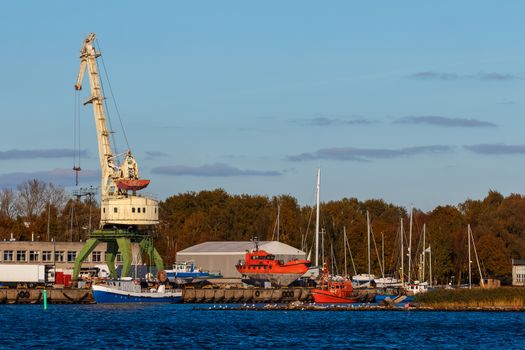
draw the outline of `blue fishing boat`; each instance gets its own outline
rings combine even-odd
[[[172,282],[176,282],[177,284],[181,284],[194,282],[198,280],[205,280],[213,278],[218,278],[222,277],[220,273],[211,273],[207,271],[202,271],[200,268],[196,267],[194,261],[189,261],[185,262],[177,262],[173,264],[173,270],[166,270],[167,278]]]
[[[182,301],[182,291],[179,289],[166,288],[166,284],[161,284],[154,288],[141,285],[140,281],[136,280],[113,280],[111,281],[107,281],[103,284],[96,284],[92,286],[93,296],[97,303],[157,303],[161,302],[168,303],[177,303]]]

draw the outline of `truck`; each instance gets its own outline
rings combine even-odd
[[[35,287],[39,285],[45,285],[48,280],[48,270],[52,268],[52,266],[41,265],[37,264],[0,264],[0,286],[15,287],[24,284],[30,287]]]

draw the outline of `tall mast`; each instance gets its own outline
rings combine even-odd
[[[429,267],[430,273],[429,280],[429,286],[432,287],[432,259],[431,246],[429,245]]]
[[[403,218],[401,218],[400,221],[400,232],[401,252],[401,279],[402,285],[404,288],[404,235]]]
[[[346,226],[344,226],[344,239],[343,243],[344,247],[344,273],[345,279],[347,276],[347,267],[346,250],[346,239],[347,241],[346,234]]]
[[[384,274],[385,269],[385,265],[384,252],[384,234],[385,233],[381,232],[382,242],[382,278],[386,277],[385,276],[385,272]]]
[[[371,278],[371,266],[370,247],[370,224],[369,213],[367,209],[367,232],[368,258],[368,272],[369,284],[370,286]]]
[[[472,242],[474,250],[478,268],[479,273],[480,277],[480,284],[483,288],[484,286],[484,281],[479,260],[475,243],[470,225],[469,224],[468,228],[470,235],[470,239],[472,239]]]
[[[409,244],[408,251],[409,255],[408,256],[408,282],[410,285],[411,281],[411,259],[412,254],[411,252],[412,242],[412,238],[413,218],[413,208],[411,208],[410,218],[409,235]]]
[[[277,241],[279,241],[280,237],[279,238],[280,234],[280,204],[278,204],[277,222]]]
[[[424,282],[425,280],[425,269],[426,251],[426,222],[423,226],[423,251],[422,270],[422,278],[421,282]]]
[[[316,197],[316,218],[315,239],[315,247],[316,251],[315,258],[315,265],[319,267],[319,260],[318,262],[319,252],[319,223],[320,201],[320,179],[321,173],[320,168],[318,168],[317,175]]]
[[[468,258],[469,282],[469,289],[471,289],[471,267],[472,263],[471,258],[471,248],[470,244],[471,234],[470,224],[468,224],[467,234],[468,236]]]

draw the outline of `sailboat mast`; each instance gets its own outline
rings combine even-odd
[[[367,234],[368,252],[368,271],[369,285],[371,281],[371,275],[370,277],[371,271],[371,265],[370,246],[370,224],[369,213],[367,209]]]
[[[280,237],[279,238],[280,234],[280,204],[278,204],[278,208],[276,209],[278,209],[277,218],[277,241],[279,241]]]
[[[401,279],[402,285],[404,288],[404,233],[403,218],[401,218],[400,221],[400,232],[401,252]]]
[[[472,261],[471,260],[471,248],[470,244],[471,234],[470,224],[468,224],[468,228],[467,232],[468,236],[468,260],[469,278],[469,289],[471,289],[471,265]]]
[[[431,247],[429,244],[429,270],[430,274],[429,279],[429,286],[432,287],[432,258]]]
[[[346,234],[346,226],[342,229],[344,229],[344,239],[343,243],[344,249],[344,273],[345,279],[347,276],[347,267],[346,250],[346,239],[347,241]]]
[[[386,277],[385,276],[384,271],[385,271],[385,267],[384,250],[384,234],[383,232],[381,233],[382,239],[382,278]]]
[[[469,226],[470,237],[472,240],[472,242],[474,250],[478,268],[479,273],[480,277],[480,284],[483,288],[484,286],[484,279],[482,273],[478,255],[477,252],[476,245],[475,247],[475,242],[473,236],[472,231],[470,228],[470,224]]]
[[[409,235],[408,260],[408,282],[410,285],[411,281],[411,259],[412,253],[411,255],[412,239],[413,217],[413,208],[411,208],[410,216]]]
[[[422,278],[421,282],[425,282],[425,269],[426,251],[426,224],[427,223],[423,224],[423,248],[422,271]]]
[[[321,173],[319,167],[317,172],[316,201],[316,217],[315,246],[316,251],[315,258],[315,266],[319,266],[319,227],[320,195],[320,177]]]

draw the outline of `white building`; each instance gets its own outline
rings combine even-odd
[[[525,260],[512,259],[512,285],[515,286],[525,286]]]

